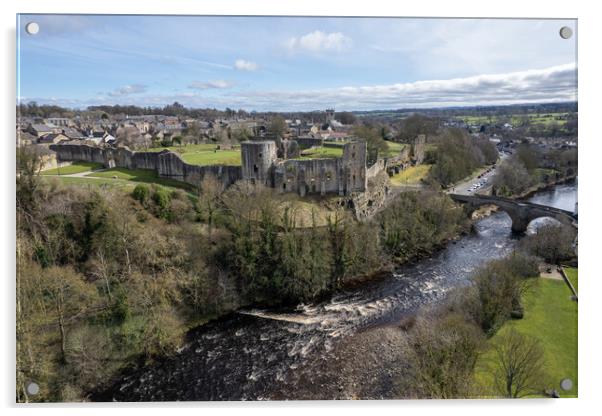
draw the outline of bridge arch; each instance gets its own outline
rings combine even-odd
[[[574,214],[568,211],[562,210],[557,208],[499,197],[484,195],[469,195],[449,194],[454,201],[464,204],[466,208],[470,213],[482,206],[487,205],[494,205],[509,215],[512,221],[512,231],[515,233],[524,233],[529,225],[534,219],[547,217],[555,219],[564,224],[576,226],[576,218]]]

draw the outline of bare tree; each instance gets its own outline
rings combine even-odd
[[[483,340],[483,335],[477,326],[468,322],[461,316],[454,314],[446,316],[420,316],[408,335],[407,346],[407,356],[412,372],[413,383],[419,397],[436,398],[454,398],[469,397],[471,392],[474,369]]]
[[[495,347],[496,356],[497,360],[494,367],[495,387],[498,392],[506,397],[517,398],[544,392],[544,368],[543,349],[537,339],[522,334],[513,329],[503,335]]]
[[[225,188],[223,183],[212,174],[206,174],[203,178],[200,184],[200,201],[206,214],[209,233],[211,233],[215,218],[215,216],[219,208],[221,196]]]

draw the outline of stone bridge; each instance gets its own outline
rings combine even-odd
[[[548,206],[494,196],[482,195],[469,195],[449,194],[454,201],[465,204],[469,211],[472,212],[481,206],[486,205],[494,205],[508,214],[512,220],[512,231],[516,233],[524,233],[531,221],[537,218],[546,217],[554,218],[562,223],[573,226],[577,226],[577,216],[572,212]]]

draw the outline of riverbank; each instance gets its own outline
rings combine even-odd
[[[555,180],[551,182],[537,184],[529,188],[520,194],[511,196],[511,198],[519,200],[528,198],[532,196],[538,192],[551,189],[558,185],[568,183],[575,180],[579,175],[575,174],[573,175],[569,175]]]

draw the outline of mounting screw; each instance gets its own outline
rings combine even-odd
[[[565,26],[560,29],[559,33],[562,39],[568,39],[572,37],[573,32],[571,28],[567,26]]]
[[[25,27],[26,32],[31,35],[36,35],[39,31],[39,25],[35,22],[29,22]]]

